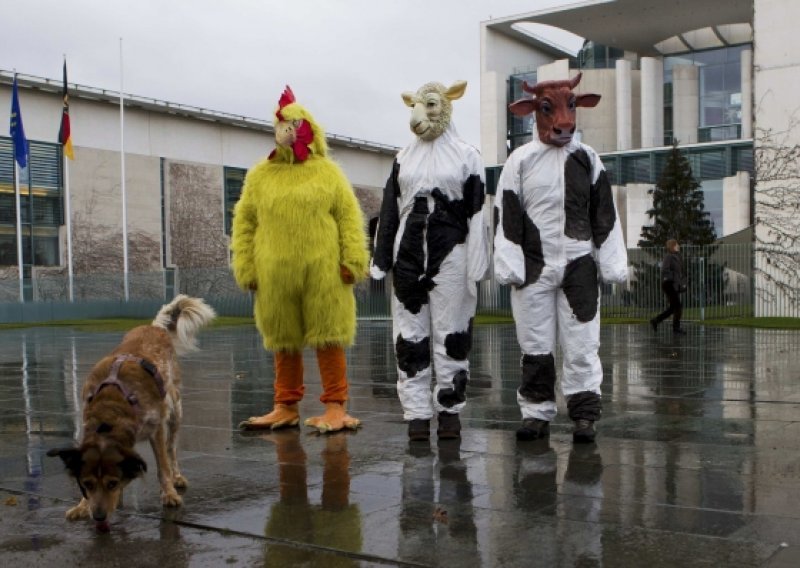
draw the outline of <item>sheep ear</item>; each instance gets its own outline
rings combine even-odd
[[[444,93],[446,97],[450,100],[456,100],[461,98],[464,94],[467,86],[467,82],[463,80],[458,80],[453,83]]]
[[[537,99],[522,98],[509,105],[509,109],[515,116],[524,117],[536,111],[538,104]]]
[[[600,102],[601,96],[597,94],[589,93],[585,93],[576,96],[576,107],[585,107],[589,108],[594,107]]]
[[[403,100],[406,105],[413,108],[413,107],[415,103],[415,94],[411,92],[402,92],[401,96]]]

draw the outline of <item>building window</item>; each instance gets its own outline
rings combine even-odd
[[[742,171],[748,172],[752,175],[754,171],[754,159],[753,146],[741,147],[732,148],[731,155],[731,170],[735,172]]]
[[[699,113],[699,121],[698,142],[711,142],[738,139],[741,135],[741,51],[750,48],[750,43],[736,46],[693,52],[664,57],[665,112],[668,106],[671,112],[672,66],[690,64],[698,67]],[[665,122],[665,135],[672,127]]]
[[[61,147],[56,144],[29,141],[30,153],[28,167],[20,170],[20,211],[23,247],[23,265],[56,266],[60,264],[58,229],[64,223],[63,210],[63,180]],[[6,137],[0,137],[0,266],[17,266],[17,245],[13,149],[11,139]]]
[[[670,82],[666,82],[666,77],[663,87],[664,115],[663,113],[664,133],[664,138],[663,143],[665,146],[672,145],[674,141],[673,136],[673,92],[671,80],[671,70],[670,73]]]
[[[230,236],[232,228],[233,213],[235,206],[239,199],[247,170],[242,168],[224,167],[224,188],[225,210],[225,231]]]
[[[580,69],[604,69],[615,68],[617,60],[624,58],[624,50],[618,48],[610,47],[586,40],[578,54],[578,65]]]
[[[615,157],[603,157],[602,162],[606,172],[609,182],[613,185],[618,185],[618,176],[619,159]]]
[[[708,179],[701,182],[701,189],[703,193],[704,201],[704,210],[709,213],[709,219],[713,222],[715,234],[718,237],[723,236],[723,179]]]
[[[508,149],[509,153],[528,142],[532,139],[534,120],[533,114],[523,117],[518,117],[507,110],[508,142]],[[532,96],[523,90],[523,81],[533,86],[537,81],[537,73],[534,71],[524,71],[510,76],[508,82],[507,105],[515,101],[526,97],[530,98]]]
[[[625,156],[621,157],[622,184],[633,183],[651,183],[652,177],[652,173],[651,154],[645,154]]]
[[[688,158],[694,178],[701,182],[708,180],[717,180],[734,175],[738,172],[743,171],[753,174],[753,144],[748,142],[723,143],[709,147],[680,147],[681,152]],[[647,152],[638,151],[600,155],[613,184],[624,185],[631,183],[656,184],[660,178],[670,153],[671,149],[661,149]]]
[[[693,174],[697,179],[705,180],[720,179],[729,175],[729,169],[726,165],[726,148],[718,148],[720,149],[696,150],[689,154],[689,159]]]
[[[499,181],[500,174],[502,173],[502,166],[492,166],[485,168],[485,178],[486,182],[485,185],[486,195],[495,195]]]

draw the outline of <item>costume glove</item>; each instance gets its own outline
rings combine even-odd
[[[353,284],[355,281],[354,275],[352,273],[346,266],[340,265],[340,276],[342,280],[345,284]]]

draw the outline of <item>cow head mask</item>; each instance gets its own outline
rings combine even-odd
[[[523,117],[535,112],[537,132],[542,142],[560,147],[566,145],[572,140],[576,127],[576,107],[593,107],[597,105],[600,99],[600,95],[594,94],[575,94],[573,90],[581,80],[582,74],[580,73],[570,80],[544,81],[531,86],[527,82],[523,82],[523,90],[533,95],[533,98],[524,98],[516,101],[509,106],[510,111],[517,116]]]

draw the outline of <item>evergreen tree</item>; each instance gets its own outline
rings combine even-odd
[[[633,263],[635,275],[631,290],[634,300],[638,305],[651,307],[654,298],[661,299],[661,269],[660,262],[663,257],[667,240],[675,239],[680,243],[684,266],[684,273],[689,283],[689,289],[684,299],[684,308],[718,305],[723,303],[727,280],[724,266],[712,260],[716,247],[714,225],[704,207],[704,197],[698,181],[693,177],[689,161],[674,144],[668,156],[660,178],[655,188],[648,191],[653,197],[653,206],[647,212],[652,224],[643,226],[638,244],[652,261],[643,258]]]
[[[642,226],[641,238],[638,243],[638,247],[656,247],[661,250],[668,239],[674,238],[682,245],[705,245],[713,243],[715,239],[714,224],[704,206],[704,198],[700,184],[693,176],[688,158],[680,152],[676,143],[669,154],[659,181],[655,187],[647,192],[653,196],[653,207],[646,212],[653,224]]]

